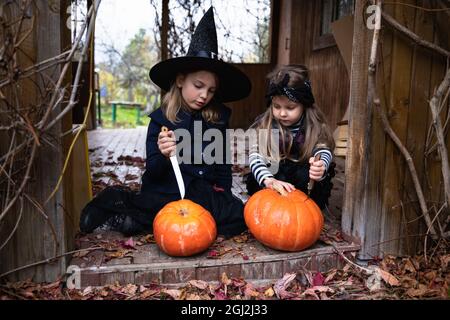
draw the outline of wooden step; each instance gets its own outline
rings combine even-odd
[[[192,280],[219,281],[223,272],[230,278],[242,278],[248,282],[265,282],[275,279],[281,279],[285,273],[301,271],[303,267],[308,270],[325,272],[332,268],[342,267],[342,259],[335,251],[333,247],[319,241],[312,248],[298,252],[284,252],[271,249],[261,244],[254,238],[244,243],[239,243],[231,239],[223,241],[201,254],[190,257],[170,257],[160,250],[155,243],[138,246],[123,258],[116,258],[106,262],[107,250],[95,250],[81,258],[73,258],[70,264],[78,266],[81,278],[81,288],[117,284],[123,285],[129,283],[147,285],[153,283],[170,286],[180,285]],[[342,242],[338,242],[334,245],[342,252],[351,258],[351,253],[360,249],[359,245]],[[102,239],[111,239],[111,234],[119,240],[120,235],[112,232],[108,235],[102,234]],[[82,247],[91,247],[95,244],[88,240]],[[215,258],[211,255],[211,249],[219,255]],[[126,241],[126,237],[121,240]]]

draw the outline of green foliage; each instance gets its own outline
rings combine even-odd
[[[158,58],[157,49],[152,40],[146,33],[145,29],[140,29],[134,36],[122,52],[118,52],[115,48],[109,48],[109,61],[98,64],[100,88],[106,87],[106,95],[101,98],[101,115],[103,127],[112,127],[112,114],[111,105],[107,102],[116,100],[134,102],[140,103],[145,106],[147,105],[154,106],[158,103],[154,100],[159,96],[159,91],[152,83],[149,78],[148,73],[152,65],[155,64]],[[117,116],[116,127],[135,127],[137,118],[135,109],[129,109],[122,107],[117,107]],[[148,119],[144,111],[141,111],[141,125],[148,125]]]
[[[117,116],[115,125],[113,125],[112,118],[112,109],[111,105],[107,104],[101,104],[101,110],[102,128],[134,128],[139,125],[140,126],[147,126],[149,123],[149,119],[146,113],[141,111],[140,121],[138,125],[137,121],[136,110],[133,108],[127,108],[119,106],[117,108],[116,114]]]

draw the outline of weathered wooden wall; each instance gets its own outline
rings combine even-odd
[[[278,54],[278,59],[277,64],[305,64],[311,71],[310,76],[314,93],[318,107],[325,113],[327,120],[332,130],[336,128],[338,123],[344,115],[348,105],[349,97],[349,76],[342,58],[336,45],[320,48],[314,47],[315,35],[315,30],[320,24],[320,1],[300,0],[282,0],[280,6],[280,24]]]
[[[280,5],[282,4],[280,0],[273,0],[271,4],[270,35],[270,63],[252,64],[234,64],[235,66],[248,75],[252,84],[252,89],[250,94],[247,98],[231,103],[227,104],[232,110],[232,115],[230,121],[230,127],[247,129],[254,121],[257,116],[266,111],[266,102],[265,95],[267,87],[267,74],[273,70],[278,60],[279,50],[279,31],[282,27],[283,22],[280,18]]]
[[[266,110],[266,106],[265,93],[267,84],[266,80],[266,76],[274,67],[270,64],[236,64],[234,65],[248,75],[252,84],[252,91],[248,97],[239,101],[227,104],[232,110],[232,114],[230,122],[230,128],[240,128],[247,129],[254,121],[257,116]]]
[[[406,162],[396,147],[383,131],[377,114],[373,113],[367,102],[367,76],[368,62],[372,33],[366,26],[364,15],[364,4],[358,0],[355,11],[355,19],[350,97],[349,130],[349,143],[346,170],[346,187],[342,223],[344,233],[360,239],[362,243],[360,258],[367,259],[386,254],[410,254],[416,252],[425,232],[417,201]],[[383,22],[377,78],[377,89],[391,125],[393,129],[411,154],[425,193],[428,206],[444,202],[443,194],[441,164],[436,150],[425,159],[424,155],[426,140],[431,121],[428,102],[438,84],[443,80],[446,64],[442,57],[416,45]],[[437,25],[436,13],[415,9],[411,7],[386,5],[383,10],[394,17],[398,22],[427,40],[432,41],[448,49],[448,45],[439,39],[448,38],[449,20],[443,25]],[[406,3],[419,6],[428,6],[428,1],[406,1]],[[450,145],[449,133],[447,131],[446,142]],[[444,107],[443,114],[447,114],[448,105]],[[447,216],[448,210],[441,215]]]
[[[13,238],[8,243],[0,252],[0,274],[15,268],[53,257],[67,251],[69,243],[73,243],[73,238],[68,239],[63,200],[64,187],[61,187],[53,199],[43,206],[41,214],[29,200],[24,199],[23,214]],[[45,1],[36,1],[36,6],[32,10],[32,14],[36,16],[35,27],[20,48],[22,53],[18,54],[18,63],[21,69],[57,55],[61,53],[62,41],[66,21],[63,19],[69,1],[53,2],[51,6]],[[56,125],[51,130],[51,146],[45,143],[38,149],[31,175],[33,175],[25,191],[29,198],[43,204],[55,186],[62,169],[63,150],[60,136],[63,131],[62,125]],[[58,72],[51,68],[41,73],[42,77],[37,76],[32,81],[21,81],[17,89],[20,93],[20,104],[25,106],[38,105],[46,106],[46,100],[41,98],[40,92],[44,92],[49,80],[57,82]],[[61,259],[55,263],[42,265],[24,270],[11,275],[10,280],[30,278],[36,281],[53,281],[65,272],[65,260]],[[19,215],[19,206],[17,205],[7,214],[7,221],[0,225],[0,240],[2,244],[13,229]],[[11,3],[4,6],[8,7],[9,13],[12,17],[19,15],[18,5]],[[31,28],[31,19],[27,19],[25,31]],[[50,228],[49,221],[54,227],[54,233]],[[10,141],[3,141],[8,146]]]

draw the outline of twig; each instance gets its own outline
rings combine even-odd
[[[399,5],[406,6],[412,8],[419,9],[428,12],[438,12],[447,11],[447,13],[450,9],[450,8],[444,7],[442,3],[442,7],[443,6],[441,9],[435,8],[427,8],[410,4],[406,3],[396,2],[384,2],[385,5]]]
[[[446,91],[450,86],[450,68],[449,68],[442,82],[439,86],[438,89],[431,99],[429,104],[432,112],[433,120],[433,125],[435,130],[439,148],[441,159],[444,190],[446,197],[447,206],[450,207],[450,172],[448,154],[440,116],[438,110],[438,106],[442,97]]]
[[[17,293],[12,292],[1,286],[0,285],[0,290],[6,293],[7,294],[17,298],[18,299],[22,300],[26,300],[26,298],[22,296],[15,294]]]
[[[353,262],[349,259],[336,247],[334,243],[331,243],[334,249],[342,258],[353,266],[369,274],[372,274],[373,272],[372,270],[365,268]]]
[[[100,246],[95,246],[97,247],[93,247],[82,249],[80,249],[64,253],[54,257],[46,259],[36,262],[23,266],[13,269],[4,273],[0,275],[0,278],[6,277],[7,275],[32,267],[39,265],[53,262],[53,261],[65,256],[73,254],[79,252],[97,250],[103,248]]]
[[[0,247],[0,251],[3,249],[13,236],[21,220],[23,212],[23,198],[20,199],[20,204],[19,217],[18,217],[15,225],[13,229],[8,237]]]
[[[382,12],[382,16],[384,20],[397,30],[399,31],[408,37],[421,46],[429,49],[439,53],[447,57],[450,57],[450,52],[442,48],[435,44],[425,40],[421,38],[416,34],[396,21],[395,19],[388,14],[384,12]]]
[[[81,75],[82,67],[83,63],[82,62],[84,58],[87,54],[87,51],[91,42],[91,37],[93,33],[94,29],[94,21],[88,25],[89,26],[86,37],[86,42],[82,52],[80,58],[78,66],[75,77],[73,88],[68,105],[64,108],[60,114],[56,116],[54,120],[45,127],[44,131],[48,130],[52,127],[66,115],[70,111],[71,111],[76,104],[75,99],[78,85]],[[98,0],[93,3],[91,10],[93,8],[91,20],[95,21],[96,14],[98,11],[98,7],[100,4],[100,0]],[[46,122],[46,118],[44,117],[43,121],[40,122],[40,129],[44,126]]]

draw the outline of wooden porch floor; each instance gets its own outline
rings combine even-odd
[[[80,235],[77,239],[77,246],[81,249],[92,248],[74,255],[70,264],[81,268],[81,287],[131,283],[140,284],[157,283],[167,285],[176,285],[193,279],[217,282],[224,271],[228,277],[242,278],[249,282],[264,282],[281,278],[286,273],[295,272],[304,268],[324,272],[332,268],[342,267],[342,259],[336,252],[331,243],[339,250],[351,258],[353,252],[360,250],[358,245],[344,241],[339,230],[343,180],[343,161],[338,160],[337,173],[329,208],[324,214],[326,223],[320,240],[309,249],[298,252],[283,252],[271,249],[261,244],[247,232],[228,240],[218,238],[214,244],[205,252],[191,257],[176,258],[168,256],[158,248],[151,234],[126,238],[118,233],[99,230],[87,235]],[[144,169],[146,127],[134,129],[95,130],[88,133],[91,166],[94,194],[108,185],[124,184],[138,191],[140,184],[140,178]],[[248,198],[242,179],[243,173],[247,172],[248,168],[235,165],[233,169],[233,193],[244,201]]]

